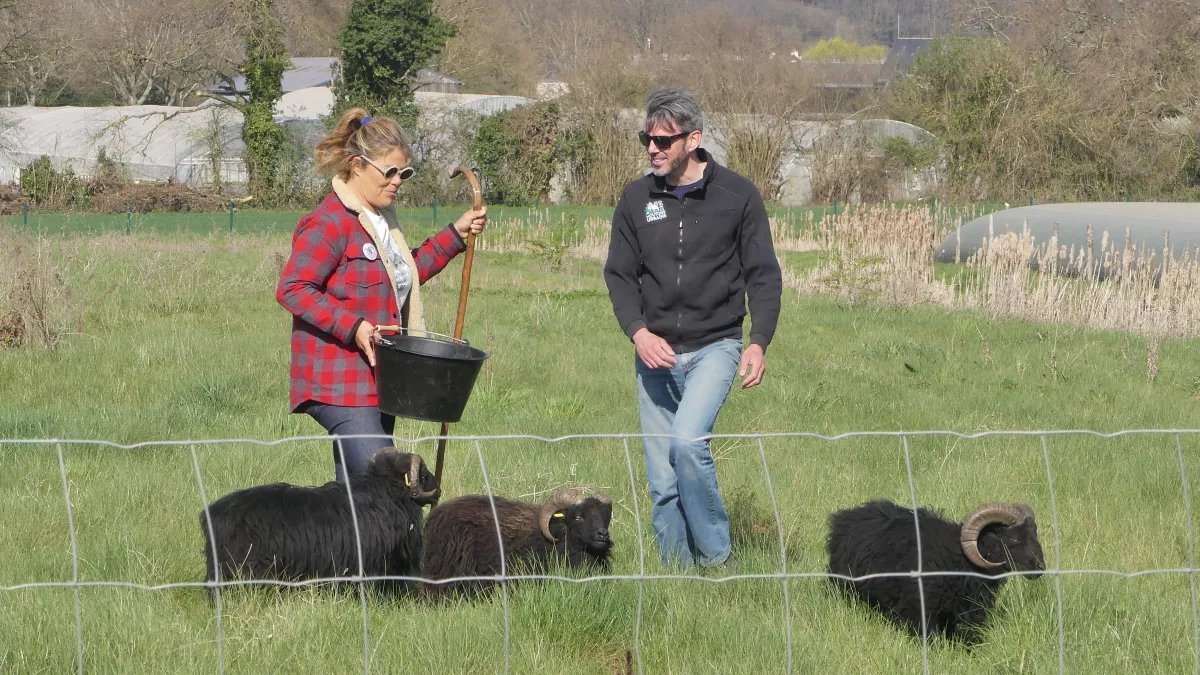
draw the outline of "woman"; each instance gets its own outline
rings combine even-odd
[[[397,226],[394,202],[398,188],[413,175],[410,146],[402,129],[393,119],[371,118],[360,108],[348,111],[316,148],[317,169],[332,176],[333,191],[319,206],[300,220],[293,237],[293,248],[278,285],[276,300],[294,315],[291,345],[291,411],[309,414],[332,435],[377,434],[379,438],[342,439],[334,442],[335,477],[344,482],[347,473],[362,470],[375,451],[390,444],[396,418],[379,412],[374,370],[375,355],[372,337],[376,326],[398,324],[409,330],[425,330],[419,286],[443,269],[456,255],[465,250],[464,237],[484,230],[487,210],[470,211],[411,251]]]

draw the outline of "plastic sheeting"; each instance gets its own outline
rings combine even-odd
[[[1200,245],[1200,203],[1166,202],[1095,202],[1052,204],[1006,209],[972,220],[950,235],[939,245],[934,258],[939,262],[956,262],[956,252],[959,260],[965,260],[983,246],[990,232],[997,237],[1008,231],[1019,236],[1027,226],[1036,247],[1050,240],[1057,229],[1059,247],[1087,251],[1089,223],[1093,231],[1092,242],[1093,256],[1100,258],[1104,232],[1108,234],[1109,249],[1125,249],[1127,228],[1131,247],[1155,252],[1156,259],[1162,260],[1164,237],[1169,232],[1169,245],[1177,258],[1184,250]]]
[[[196,108],[182,108],[165,106],[18,108],[0,109],[0,183],[17,180],[21,168],[43,156],[48,156],[56,170],[70,169],[83,176],[91,175],[102,148],[107,158],[123,165],[132,180],[196,182],[210,169],[214,146],[221,148],[217,153],[226,180],[243,179],[240,158],[244,146],[240,140],[241,115],[238,111],[214,103]]]
[[[212,101],[198,107],[138,106],[114,107],[14,107],[0,110],[0,183],[16,182],[22,168],[46,155],[57,171],[69,169],[85,177],[92,173],[102,148],[107,158],[123,166],[133,181],[164,182],[171,179],[184,184],[205,184],[209,181],[215,148],[224,181],[238,183],[247,180],[242,162],[241,112]],[[276,120],[283,126],[297,129],[305,136],[312,136],[312,129],[331,110],[334,98],[327,87],[311,87],[286,94],[277,106]],[[461,109],[473,110],[485,116],[532,102],[523,97],[450,94],[419,92],[415,95],[424,115],[437,116]]]

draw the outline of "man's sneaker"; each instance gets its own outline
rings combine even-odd
[[[715,576],[733,576],[738,574],[738,564],[736,559],[732,553],[731,553],[724,562],[710,567],[708,570]]]

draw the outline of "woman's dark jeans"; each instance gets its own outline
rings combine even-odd
[[[374,406],[338,406],[309,401],[297,410],[311,416],[332,435],[377,434],[381,437],[344,439],[334,439],[333,454],[336,481],[345,483],[345,474],[340,455],[344,452],[346,467],[352,473],[363,471],[376,451],[393,445],[392,438],[396,417],[381,412]],[[342,452],[338,452],[340,443]]]

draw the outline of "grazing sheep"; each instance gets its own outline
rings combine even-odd
[[[356,534],[345,484],[334,481],[313,487],[277,483],[252,487],[227,494],[209,506],[222,580],[238,577],[291,581],[358,575],[359,570]],[[418,576],[422,549],[423,505],[436,503],[441,490],[420,456],[385,447],[375,454],[366,469],[349,477],[361,537],[363,574],[367,576]],[[205,541],[204,553],[207,564],[206,583],[217,579],[206,513],[201,511],[198,517]],[[379,589],[400,592],[407,584],[376,582]]]
[[[552,558],[564,559],[570,567],[595,566],[603,570],[608,569],[608,557],[613,543],[609,535],[612,507],[611,500],[603,495],[588,497],[582,488],[557,491],[542,505],[495,497],[495,509],[500,521],[506,573],[512,574],[517,571],[532,573],[546,569]],[[491,502],[487,495],[468,495],[447,502],[432,510],[426,525],[422,577],[431,580],[471,576],[492,576],[501,574],[500,550]],[[428,596],[439,596],[454,593],[471,596],[491,586],[493,582],[472,581],[421,585]]]
[[[1009,571],[1044,570],[1044,560],[1032,509],[1026,504],[987,503],[974,510],[960,526],[924,508],[918,509],[923,572],[964,572],[994,575]],[[856,577],[884,573],[917,571],[917,547],[912,509],[886,501],[874,501],[858,507],[839,511],[829,516],[828,573]],[[974,643],[1005,578],[983,578],[975,576],[937,576],[923,578],[926,623],[929,634],[960,638],[967,644]],[[886,577],[852,581],[830,577],[834,584],[851,596],[856,596],[920,637],[922,629],[921,599],[916,578]]]

